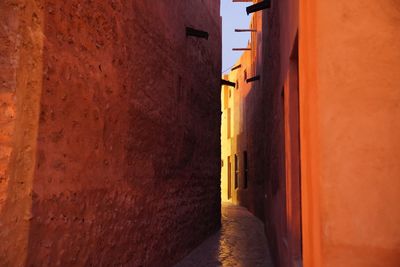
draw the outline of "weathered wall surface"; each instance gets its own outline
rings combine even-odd
[[[42,59],[43,37],[42,23],[43,13],[40,1],[1,1],[0,6],[0,101],[1,108],[0,121],[0,219],[0,266],[23,266],[27,255],[28,237],[30,228],[32,196],[32,182],[35,165],[35,160],[40,99],[42,87],[42,74],[43,70]]]
[[[16,83],[17,55],[15,51],[17,44],[17,28],[18,18],[15,11],[8,3],[2,2],[0,7],[0,14],[2,18],[0,33],[0,116],[0,209],[1,211],[5,203],[7,192],[7,187],[9,179],[9,165],[13,148],[13,136],[15,125],[16,115]]]
[[[178,1],[172,6],[169,1],[54,1],[31,1],[20,13],[31,12],[22,18],[17,33],[37,28],[42,39],[43,52],[34,45],[33,50],[41,53],[42,66],[40,76],[43,85],[38,84],[41,94],[36,122],[37,127],[33,150],[36,156],[29,163],[36,168],[34,174],[22,176],[22,183],[28,183],[27,214],[17,216],[25,216],[25,234],[21,238],[22,245],[14,253],[22,255],[19,262],[35,266],[120,266],[169,266],[181,258],[219,226],[220,202],[219,171],[220,145],[219,133],[220,33],[219,2],[215,1]],[[186,25],[210,32],[209,41],[185,36]],[[2,262],[17,263],[7,252],[11,247],[10,243],[1,245]],[[16,6],[7,2],[9,9],[4,12],[11,15]],[[1,219],[11,217],[11,212],[4,211]],[[11,232],[7,233],[10,240],[16,235]],[[16,127],[15,135],[22,130]],[[6,105],[16,105],[10,100]]]

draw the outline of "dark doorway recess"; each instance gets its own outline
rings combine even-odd
[[[287,214],[288,218],[287,223],[287,229],[288,247],[290,258],[290,266],[302,266],[302,242],[301,197],[300,142],[300,137],[299,98],[299,78],[298,55],[298,42],[296,37],[292,51],[289,70],[284,93],[285,111],[284,119],[285,123],[285,155],[286,177],[286,194]]]
[[[232,195],[231,190],[232,190],[231,185],[232,169],[231,164],[232,166],[231,162],[231,158],[232,157],[228,156],[228,161],[227,159],[228,163],[228,173],[227,177],[228,177],[227,181],[228,185],[228,199],[231,199]]]
[[[239,186],[239,159],[237,154],[235,154],[235,163],[234,161],[235,165],[235,188],[236,190]]]
[[[244,183],[243,185],[244,189],[247,189],[248,185],[248,156],[247,151],[244,151],[243,154],[243,161],[244,175],[244,179],[243,183]]]

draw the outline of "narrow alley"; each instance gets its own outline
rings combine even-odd
[[[0,0],[0,267],[357,267],[400,267],[400,0],[38,0]]]
[[[221,218],[222,223],[221,230],[206,240],[198,247],[179,263],[174,267],[216,267],[220,266],[227,267],[273,267],[269,252],[268,246],[264,231],[263,223],[257,218],[244,208],[239,206],[234,205],[228,202],[223,202]]]

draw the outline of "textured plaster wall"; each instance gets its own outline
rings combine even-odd
[[[400,144],[399,140],[400,132],[400,52],[398,48],[400,44],[400,5],[398,1],[387,0],[377,3],[373,1],[341,1],[332,2],[304,1],[300,7],[300,64],[302,160],[303,193],[304,256],[305,266],[400,266],[400,214],[398,206],[400,199]]]
[[[7,97],[1,98],[2,123],[13,128],[15,132],[1,132],[1,147],[8,147],[11,152],[2,157],[0,192],[2,228],[0,234],[7,239],[0,246],[0,264],[43,266],[120,266],[169,266],[181,258],[219,227],[220,201],[219,77],[221,54],[219,3],[208,1],[178,1],[172,5],[167,1],[66,1],[45,0],[20,3],[16,1],[1,2],[1,10],[9,20],[1,22],[9,26],[11,32],[1,33],[0,38],[19,37],[23,48],[13,50],[10,45],[1,48],[11,55],[1,61],[1,78],[11,82],[21,79],[21,84],[0,89]],[[14,182],[12,172],[20,173],[21,168],[10,163],[20,148],[29,158],[14,159],[26,165],[26,173]],[[186,25],[210,32],[209,41],[185,36]],[[30,113],[17,101],[35,96]],[[13,72],[12,58],[19,57],[21,72]],[[32,86],[36,89],[27,96],[21,94]],[[26,63],[36,55],[38,60],[30,65]],[[29,69],[33,75],[28,77],[22,75]],[[19,210],[3,208],[8,207],[21,206]],[[37,76],[39,81],[28,82]],[[11,66],[9,73],[3,66]],[[12,220],[17,220],[18,224],[12,225]],[[16,119],[8,115],[16,113]]]
[[[0,33],[0,106],[0,211],[3,207],[6,199],[8,182],[9,182],[9,165],[13,148],[13,136],[15,125],[16,115],[16,81],[17,55],[15,51],[17,44],[16,35],[18,18],[16,18],[16,12],[9,6],[2,2],[0,12],[2,19]]]
[[[264,11],[263,38],[264,52],[263,87],[265,91],[265,147],[266,179],[265,224],[275,261],[280,266],[293,266],[293,231],[298,225],[290,206],[293,200],[291,175],[288,163],[288,113],[290,109],[288,91],[291,79],[290,71],[297,29],[299,29],[300,126],[302,215],[302,253],[304,266],[399,266],[399,214],[397,206],[399,199],[398,135],[399,99],[399,36],[396,31],[399,27],[400,8],[396,1],[382,1],[378,5],[371,1],[337,1],[333,2],[284,0],[273,2],[270,10]]]

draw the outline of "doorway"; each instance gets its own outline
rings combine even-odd
[[[232,173],[231,162],[231,158],[232,157],[228,156],[228,160],[227,177],[227,191],[228,197],[227,195],[228,200],[230,200],[232,196],[231,193],[231,179]]]
[[[285,150],[286,180],[286,205],[288,242],[288,246],[291,266],[302,266],[302,255],[301,210],[301,185],[300,156],[299,103],[299,79],[298,56],[298,39],[296,36],[290,59],[289,71],[285,86],[284,102]]]

